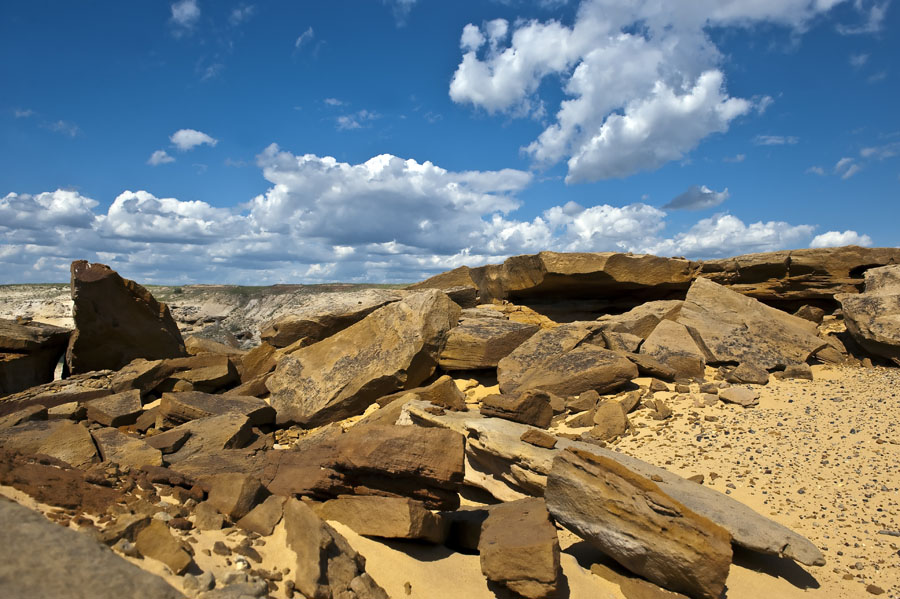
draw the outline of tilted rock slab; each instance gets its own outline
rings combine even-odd
[[[864,349],[871,354],[896,361],[900,360],[900,264],[868,270],[865,274],[865,293],[858,295],[836,295],[842,306],[845,324],[853,339]]]
[[[70,339],[66,357],[70,371],[75,374],[104,369],[118,370],[136,358],[156,359],[186,356],[186,351],[181,334],[166,305],[157,301],[147,289],[131,280],[124,279],[107,265],[79,260],[71,264],[71,289],[73,302],[73,316],[76,328]]]
[[[501,360],[540,329],[537,325],[526,324],[497,318],[464,318],[458,326],[453,328],[439,357],[439,366],[445,370],[471,370],[495,368]]]
[[[555,520],[595,546],[629,570],[646,578],[667,589],[706,599],[718,599],[724,590],[732,556],[731,539],[728,532],[708,519],[699,515],[668,495],[649,479],[630,471],[614,460],[579,449],[571,449],[558,453],[549,474],[545,496],[548,508]]]
[[[386,538],[419,539],[435,543],[442,543],[447,535],[447,527],[440,514],[435,514],[428,510],[422,502],[403,497],[353,496],[347,495],[319,504],[312,504],[313,510],[324,520],[334,520],[346,525],[360,535]]]
[[[807,565],[825,565],[824,555],[806,538],[756,512],[749,507],[713,489],[695,483],[668,471],[633,457],[594,445],[558,437],[555,449],[546,449],[521,441],[522,434],[529,430],[538,430],[528,426],[495,418],[485,418],[473,412],[434,414],[426,410],[431,406],[425,402],[412,402],[406,406],[406,416],[416,423],[447,428],[467,436],[465,483],[484,489],[499,499],[507,501],[528,496],[543,495],[554,458],[565,448],[581,449],[616,461],[623,466],[642,476],[653,479],[664,492],[689,508],[726,529],[732,535],[734,544],[759,552],[785,556]]]
[[[669,320],[664,320],[659,323],[640,348],[640,354],[650,356],[675,371],[675,379],[702,379],[705,371],[705,356],[685,326],[677,322]]]
[[[691,286],[676,321],[685,326],[710,364],[751,362],[763,368],[771,369],[805,361],[814,353],[828,345],[826,341],[817,336],[816,324],[767,306],[752,298],[744,296],[723,286],[703,278],[698,278]]]
[[[585,391],[594,390],[602,394],[611,392],[638,377],[638,368],[633,362],[620,354],[595,345],[585,344],[546,362],[535,366],[532,371],[521,380],[515,392],[520,392],[531,389],[541,390],[562,397],[576,396]]]
[[[359,322],[324,340],[281,358],[275,371],[266,384],[271,392],[270,403],[277,411],[278,424],[295,423],[310,426],[327,423],[361,413],[378,398],[400,390],[416,387],[432,374],[449,332],[458,322],[461,309],[442,292],[431,290],[410,295],[403,300],[380,308]]]

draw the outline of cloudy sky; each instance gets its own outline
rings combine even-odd
[[[126,276],[150,283],[230,282],[248,284],[336,281],[412,281],[464,264],[473,266],[536,251],[630,251],[703,258],[779,249],[850,244],[900,246],[900,6],[890,0],[532,0],[418,0],[294,1],[168,0],[79,2],[32,0],[0,6],[0,283],[67,281],[69,261],[81,258],[108,263]]]

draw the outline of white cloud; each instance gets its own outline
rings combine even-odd
[[[391,7],[397,26],[401,27],[405,25],[411,11],[418,0],[383,0],[383,2]]]
[[[310,26],[302,33],[296,38],[295,43],[295,48],[299,48],[314,39],[315,35],[313,28]]]
[[[811,166],[804,172],[807,174],[814,174],[819,176],[823,176],[826,174],[824,169],[820,166]]]
[[[685,232],[646,248],[648,252],[660,255],[683,255],[695,257],[723,257],[746,253],[762,252],[795,247],[810,237],[814,229],[811,225],[792,225],[781,221],[758,222],[748,225],[733,215],[719,214],[700,221]]]
[[[337,130],[350,130],[363,128],[371,121],[377,119],[381,116],[377,113],[363,109],[355,113],[347,115],[343,115],[336,118],[337,126]]]
[[[735,163],[740,163],[745,161],[747,155],[741,153],[731,157],[724,157],[722,162]]]
[[[855,68],[859,68],[866,64],[869,58],[868,54],[863,53],[861,54],[855,54],[851,55],[849,59],[849,63]]]
[[[869,8],[867,17],[865,21],[857,25],[850,26],[839,24],[837,27],[838,32],[844,35],[852,35],[874,33],[881,31],[890,0],[886,0],[883,2],[872,2]],[[862,8],[863,3],[862,0],[854,0],[858,9]]]
[[[346,104],[347,103],[336,98],[329,97],[324,99],[324,103],[330,106],[342,106]]]
[[[56,120],[58,121],[45,123],[41,125],[43,128],[75,138],[80,133],[80,129],[76,124],[62,120]]]
[[[708,28],[751,27],[761,23],[776,23],[802,32],[814,18],[843,0],[771,0],[752,2],[733,0],[698,0],[674,3],[651,0],[583,0],[571,26],[557,21],[518,20],[504,30],[496,20],[481,26],[470,23],[463,28],[460,43],[463,54],[448,88],[453,102],[515,117],[545,117],[547,100],[541,96],[541,85],[549,78],[559,78],[565,96],[552,120],[525,150],[539,167],[569,160],[569,183],[627,176],[683,157],[710,134],[726,131],[733,120],[752,111],[763,112],[773,102],[771,96],[755,96],[753,100],[730,97],[720,65],[726,61],[707,32]],[[623,153],[612,150],[621,146]]]
[[[897,156],[900,152],[900,142],[894,142],[885,145],[868,147],[861,149],[859,154],[864,158],[874,158],[878,160],[883,160]]]
[[[170,135],[170,141],[181,151],[187,151],[204,144],[214,146],[218,143],[218,140],[213,138],[207,134],[197,130],[191,129],[181,129]]]
[[[196,0],[180,0],[171,4],[171,20],[174,25],[184,31],[192,29],[199,19],[201,14],[200,9]]]
[[[0,200],[0,230],[19,228],[37,230],[49,227],[89,228],[94,219],[92,210],[99,204],[95,200],[85,197],[74,191],[58,190],[52,192],[45,192],[34,195],[10,193]]]
[[[794,136],[761,135],[757,135],[752,142],[756,145],[766,146],[785,145],[795,145],[799,142],[799,138]]]
[[[873,244],[872,239],[867,235],[860,235],[855,231],[851,230],[847,230],[843,232],[831,231],[815,236],[810,243],[810,248],[837,247],[849,245],[855,245],[869,247]]]
[[[175,158],[171,156],[164,150],[155,150],[152,154],[146,163],[153,166],[174,162]]]
[[[28,118],[34,115],[35,111],[28,109],[15,109],[13,112],[15,118]]]
[[[847,157],[842,157],[835,165],[833,171],[836,174],[840,175],[842,179],[846,180],[858,173],[862,168],[853,158]]]
[[[727,188],[720,192],[715,191],[704,185],[700,186],[694,185],[662,207],[665,210],[701,210],[717,206],[727,200],[730,196]]]
[[[251,18],[255,12],[256,8],[255,5],[242,5],[237,7],[232,10],[229,16],[229,23],[233,26],[237,26]]]

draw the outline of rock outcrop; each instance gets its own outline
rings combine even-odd
[[[28,321],[19,322],[15,320],[0,319],[0,397],[52,381],[57,363],[65,351],[69,336],[69,330],[51,325]]]
[[[70,371],[75,374],[104,369],[118,370],[136,358],[158,359],[185,356],[186,351],[182,337],[166,305],[156,301],[147,289],[131,280],[124,279],[106,265],[79,260],[71,264],[71,286],[75,327],[69,342],[66,359]]]
[[[857,295],[843,294],[836,296],[843,309],[844,321],[851,336],[863,349],[874,356],[900,362],[900,264],[868,270],[865,274],[865,292]]]

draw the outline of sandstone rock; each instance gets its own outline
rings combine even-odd
[[[445,427],[467,436],[465,483],[487,491],[499,499],[511,500],[530,495],[543,495],[548,474],[557,455],[566,448],[582,449],[617,461],[628,469],[653,480],[669,495],[696,512],[725,528],[733,537],[735,544],[763,553],[786,556],[807,565],[822,565],[826,562],[821,552],[808,539],[757,513],[747,506],[706,486],[698,485],[666,470],[618,452],[557,436],[556,450],[544,449],[521,441],[520,436],[531,427],[502,419],[485,418],[476,412],[435,414],[426,411],[427,403],[413,402],[407,406],[407,414],[411,420],[426,426]]]
[[[844,321],[851,336],[864,350],[872,355],[900,362],[900,265],[892,265],[868,270],[865,274],[865,293],[857,295],[843,294],[835,296],[842,306]]]
[[[581,450],[563,451],[555,458],[548,479],[545,499],[554,519],[594,545],[628,569],[668,589],[698,597],[717,599],[723,593],[732,557],[731,536],[727,531],[706,518],[695,513],[660,489],[654,482],[629,470],[613,460]]]
[[[284,315],[261,326],[261,340],[276,348],[285,348],[300,342],[300,346],[309,345],[326,338],[358,322],[379,308],[401,300],[403,295],[400,291],[384,289],[367,289],[363,291],[310,294],[303,305]]]
[[[759,392],[745,387],[731,387],[729,388],[720,390],[718,398],[727,403],[732,403],[740,405],[744,407],[751,407],[759,404]]]
[[[795,364],[789,365],[785,368],[783,376],[787,379],[798,379],[813,380],[813,375],[811,367],[807,364],[803,363],[801,364]]]
[[[603,324],[602,328],[605,333],[609,331],[634,335],[645,340],[662,320],[675,320],[683,302],[679,300],[659,300],[644,303],[622,314],[616,315],[604,315],[597,320]]]
[[[188,390],[212,393],[230,386],[239,381],[239,375],[233,358],[228,356],[215,354],[199,354],[201,355],[165,360],[163,367],[171,372],[167,380],[159,388],[163,390]]]
[[[555,597],[558,589],[558,583],[561,573],[559,544],[555,527],[551,522],[544,500],[539,498],[530,498],[492,506],[482,526],[478,547],[482,571],[488,580],[506,587],[520,596],[533,599]]]
[[[686,328],[681,324],[668,320],[663,320],[653,331],[643,344],[640,350],[641,354],[650,356],[676,372],[676,379],[703,379],[705,360],[703,354]]]
[[[566,401],[565,406],[566,411],[574,413],[592,410],[596,407],[600,400],[599,394],[594,390],[589,390],[582,393],[577,396]]]
[[[142,411],[141,394],[139,390],[132,390],[85,402],[86,414],[88,419],[108,427],[116,427],[134,424]]]
[[[550,424],[553,414],[550,404],[550,399],[547,393],[539,390],[529,390],[516,395],[506,395],[494,394],[482,399],[481,413],[487,416],[494,416],[546,429]]]
[[[203,501],[197,505],[194,511],[194,525],[197,530],[221,530],[224,524],[224,517],[217,509],[207,502]]]
[[[0,430],[7,429],[29,421],[48,420],[48,410],[44,406],[38,405],[33,405],[12,413],[5,416],[0,416]]]
[[[638,368],[639,374],[643,376],[655,377],[667,381],[672,381],[676,379],[678,375],[678,370],[665,364],[659,360],[648,354],[634,353],[623,353],[624,356],[634,363]]]
[[[113,392],[118,393],[138,389],[144,397],[175,371],[168,366],[164,360],[147,360],[143,358],[137,358],[113,374],[111,378],[111,387]]]
[[[445,345],[439,356],[438,363],[443,370],[471,370],[495,368],[499,362],[540,329],[538,326],[497,319],[463,319],[458,326],[452,329]]]
[[[268,397],[269,393],[266,383],[270,375],[266,374],[261,376],[248,380],[235,387],[224,392],[223,395],[230,396],[234,395],[239,396],[263,398]]]
[[[137,358],[155,359],[182,356],[186,353],[181,335],[166,305],[157,302],[145,288],[135,282],[122,278],[106,265],[79,260],[72,263],[71,289],[74,303],[73,313],[76,329],[71,336],[66,356],[70,371],[75,374],[95,370],[108,369],[117,370]]]
[[[794,314],[796,316],[817,324],[822,324],[825,315],[825,311],[818,307],[807,304],[805,304],[798,309]]]
[[[627,333],[605,330],[601,330],[600,335],[606,347],[611,350],[630,354],[638,351],[640,346],[643,341],[641,337]]]
[[[599,403],[593,414],[592,419],[594,426],[590,433],[593,438],[600,440],[608,440],[613,439],[625,433],[627,429],[628,423],[623,407],[620,403],[613,401],[604,401]]]
[[[521,379],[514,391],[521,392],[528,389],[538,389],[564,397],[573,396],[592,389],[600,393],[606,393],[616,389],[638,376],[638,369],[631,361],[614,352],[592,345],[582,345],[544,363],[534,365],[530,373]]]
[[[466,411],[466,396],[457,386],[453,378],[448,375],[443,375],[430,385],[396,393],[378,399],[378,403],[383,407],[402,397],[412,395],[423,401],[427,401],[436,405],[455,410]]]
[[[275,495],[271,495],[252,509],[244,516],[237,521],[236,525],[242,529],[257,533],[262,536],[268,536],[272,534],[275,528],[282,519],[284,504],[287,498]]]
[[[342,496],[311,507],[324,520],[334,520],[346,525],[360,535],[386,538],[415,539],[423,540],[433,543],[442,543],[447,536],[447,528],[441,517],[427,510],[422,502],[406,498],[365,496]]]
[[[316,515],[312,509],[297,499],[288,499],[284,506],[284,521],[287,548],[296,556],[291,574],[296,587],[304,596],[319,599],[387,599],[387,595],[365,572],[365,559],[353,550],[343,537]]]
[[[151,447],[158,450],[165,455],[177,452],[184,444],[191,435],[190,431],[179,427],[168,431],[146,437],[145,442]]]
[[[227,413],[222,415],[209,417],[191,421],[176,428],[191,434],[179,450],[167,456],[166,461],[170,464],[181,464],[192,459],[211,454],[221,454],[223,449],[238,449],[246,446],[250,441],[252,437],[251,425],[247,416],[235,413]],[[178,467],[181,472],[183,465]]]
[[[0,351],[23,353],[31,353],[42,350],[52,348],[60,349],[67,344],[70,331],[61,327],[29,320],[14,320],[0,318]],[[61,356],[61,352],[57,357]]]
[[[55,368],[65,350],[69,335],[69,330],[51,325],[31,321],[21,322],[14,320],[0,319],[0,396],[18,392],[53,380]]]
[[[728,374],[725,381],[735,384],[749,384],[764,385],[768,383],[769,377],[769,373],[764,369],[752,363],[747,362],[743,362]]]
[[[45,454],[60,460],[76,468],[83,468],[99,460],[96,449],[90,434],[86,428],[76,423],[65,420],[50,420],[46,421],[29,421],[7,429],[0,429],[0,448],[28,454]]]
[[[233,522],[245,517],[263,497],[265,491],[258,478],[244,474],[230,473],[218,475],[208,481],[209,489],[207,502],[221,513],[229,517]]]
[[[235,413],[247,416],[251,425],[271,424],[275,419],[275,410],[263,400],[254,397],[230,395],[217,395],[198,392],[163,393],[158,412],[166,419],[177,423],[181,423],[211,416]]]
[[[178,599],[183,596],[161,578],[143,570],[115,554],[83,533],[62,527],[49,521],[41,515],[9,501],[0,501],[0,527],[3,531],[3,541],[0,545],[0,596],[11,598],[65,597],[71,599],[117,599],[124,597],[139,599]],[[60,574],[47,574],[50,566]]]
[[[651,411],[650,417],[655,420],[661,421],[672,417],[673,413],[670,407],[661,399],[650,399],[645,402],[645,406]]]
[[[144,440],[121,432],[113,428],[100,428],[91,432],[103,460],[125,466],[136,468],[146,465],[162,466],[162,455],[160,451],[147,444]]]
[[[533,335],[498,363],[498,377],[501,393],[510,393],[514,392],[535,367],[551,361],[561,356],[574,348],[597,331],[599,326],[595,323],[587,323],[577,322],[559,326],[555,328],[541,330]]]
[[[110,383],[110,371],[98,371],[40,385],[0,398],[0,415],[8,414],[32,405],[43,405],[49,409],[59,405],[74,402],[82,402],[112,394]]]
[[[191,355],[210,354],[215,354],[236,357],[243,356],[246,352],[238,348],[215,340],[193,335],[184,339],[185,346],[187,353]]]
[[[166,524],[158,520],[152,520],[144,529],[137,533],[135,544],[141,555],[162,562],[175,574],[181,574],[192,564],[193,559],[183,547],[180,542],[171,535]]]
[[[244,381],[252,379],[266,374],[274,370],[276,366],[278,357],[277,348],[266,342],[262,343],[251,349],[242,357],[243,377]]]
[[[355,324],[324,340],[282,358],[267,385],[271,392],[270,403],[277,411],[277,421],[281,424],[294,422],[309,426],[324,423],[360,413],[377,398],[402,389],[414,388],[432,374],[437,363],[437,357],[451,328],[457,324],[460,308],[441,292],[429,291],[410,295],[401,301],[382,307]]]
[[[550,449],[554,448],[557,442],[556,438],[552,435],[536,429],[529,429],[520,436],[520,440],[526,443],[539,447]]]
[[[816,326],[810,322],[772,308],[704,278],[698,278],[691,286],[680,312],[677,321],[688,329],[708,362],[714,364],[751,362],[765,369],[783,367],[790,363],[805,362],[814,353],[825,346],[826,342],[817,336]]]

